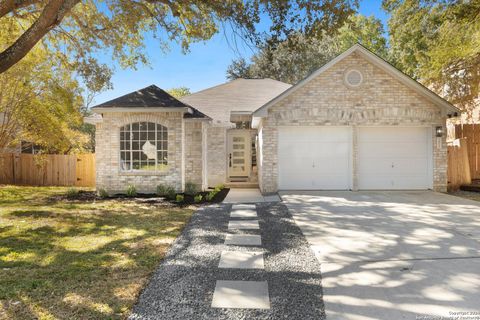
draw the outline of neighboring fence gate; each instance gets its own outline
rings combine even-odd
[[[20,154],[5,153],[0,155],[0,184],[30,185],[35,186],[69,186],[90,187],[95,186],[95,154],[66,155],[42,155]]]

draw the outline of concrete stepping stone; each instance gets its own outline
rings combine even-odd
[[[228,234],[226,235],[225,244],[228,245],[232,245],[251,246],[261,246],[261,236],[259,235],[237,234]]]
[[[230,216],[232,218],[258,218],[256,210],[246,209],[232,209]]]
[[[239,251],[222,251],[218,268],[224,268],[247,269],[264,269],[264,263],[263,252]]]
[[[254,204],[236,204],[232,205],[232,210],[241,209],[257,210],[256,209],[256,205]]]
[[[239,220],[237,221],[229,221],[228,228],[228,229],[232,230],[233,229],[259,229],[259,225],[258,220]]]
[[[270,303],[268,289],[268,283],[265,281],[235,281],[217,280],[211,306],[214,308],[234,308],[257,309],[270,309]]]

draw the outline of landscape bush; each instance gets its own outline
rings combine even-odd
[[[100,188],[97,193],[98,193],[98,196],[103,199],[108,198],[109,196],[108,192],[105,189],[101,188]]]
[[[192,182],[186,182],[185,185],[185,194],[194,196],[194,195],[200,191],[200,189],[198,185]]]
[[[133,185],[128,185],[127,189],[126,190],[126,196],[129,197],[135,197],[137,195],[137,191],[135,186]]]

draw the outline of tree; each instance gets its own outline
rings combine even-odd
[[[260,78],[270,78],[289,83],[296,83],[356,43],[361,43],[382,57],[387,57],[387,46],[381,21],[373,17],[367,17],[360,15],[350,16],[347,22],[332,35],[325,34],[320,37],[312,37],[300,32],[293,33],[287,40],[277,44],[272,44],[267,41],[261,46],[259,51],[251,57],[251,63],[247,64],[244,59],[234,60],[227,70],[227,78],[234,79],[239,77]]]
[[[60,59],[65,59],[65,51],[82,76],[100,78],[107,76],[103,72],[107,66],[99,64],[94,55],[98,50],[106,50],[124,67],[135,67],[139,62],[148,63],[143,42],[146,34],[153,34],[164,47],[171,41],[179,41],[185,51],[191,42],[210,39],[221,27],[231,26],[235,32],[252,41],[257,41],[264,35],[255,29],[263,16],[272,22],[269,32],[272,38],[280,39],[296,28],[313,35],[324,29],[333,28],[342,23],[358,6],[358,0],[347,0],[339,2],[334,0],[276,0],[272,1],[254,0],[233,0],[229,1],[207,0],[203,1],[195,0],[176,1],[164,0],[107,0],[103,1],[85,0],[2,0],[0,4],[0,18],[13,17],[24,30],[18,37],[13,37],[0,48],[0,73],[4,72],[18,62],[41,40],[57,50]]]
[[[84,145],[87,141],[87,137],[75,128],[81,125],[82,119],[79,111],[83,102],[80,87],[72,72],[57,65],[52,58],[56,55],[43,46],[39,45],[33,48],[22,61],[0,75],[0,150],[23,141],[27,141],[39,145],[48,152],[58,152],[63,153],[82,150]],[[0,35],[0,44],[4,39],[5,33]],[[5,26],[1,22],[0,26]]]
[[[480,1],[433,1],[407,0],[403,1],[393,0],[384,0],[383,7],[392,15],[389,21],[391,52],[392,58],[396,66],[438,93],[457,106],[469,112],[478,106],[480,75]]]
[[[186,87],[179,87],[175,88],[172,88],[165,91],[174,97],[178,99],[179,99],[190,94],[191,94],[190,89]]]

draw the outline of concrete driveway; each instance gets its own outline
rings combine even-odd
[[[299,194],[281,193],[282,198],[322,264],[323,288],[327,319],[438,319],[441,315],[447,319],[480,319],[480,203],[448,195],[431,192],[310,192]],[[472,312],[460,316],[454,312]]]

